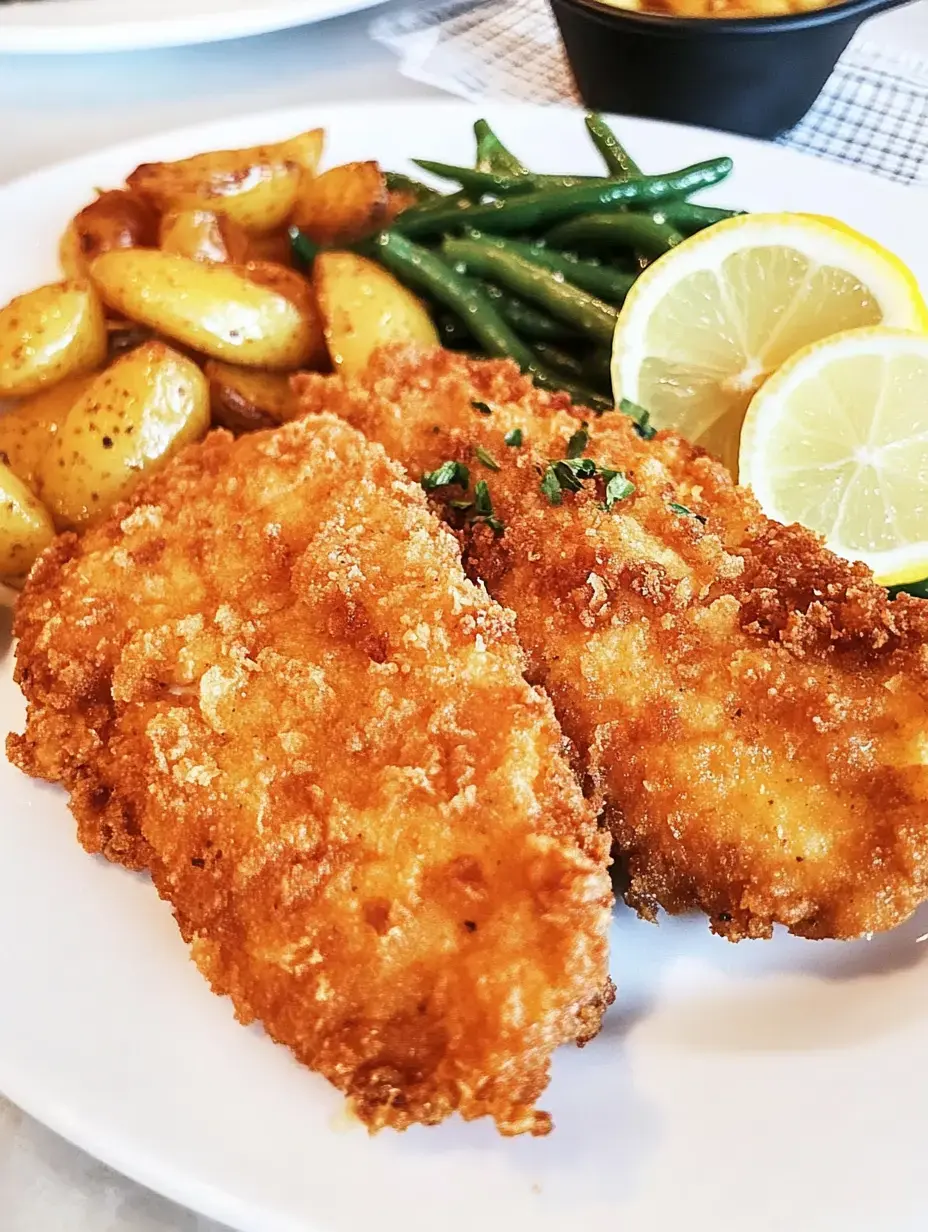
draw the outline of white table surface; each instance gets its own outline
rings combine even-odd
[[[131,138],[190,123],[314,101],[323,102],[437,97],[439,91],[401,78],[392,55],[368,39],[367,32],[373,13],[366,12],[303,29],[213,45],[129,54],[42,57],[0,55],[0,183],[47,164]],[[36,1123],[0,1097],[0,1232],[223,1232],[217,1224],[190,1213],[124,1179]],[[867,33],[885,44],[928,56],[928,4],[921,2],[872,21]]]

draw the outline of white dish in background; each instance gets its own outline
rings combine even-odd
[[[612,967],[620,992],[600,1037],[582,1051],[561,1049],[542,1106],[553,1111],[557,1128],[547,1140],[503,1140],[486,1122],[369,1136],[346,1120],[339,1095],[256,1030],[235,1025],[229,1002],[213,996],[188,959],[169,912],[145,879],[82,853],[62,792],[27,780],[0,758],[0,1090],[52,1128],[132,1177],[202,1212],[249,1232],[493,1232],[647,1228],[649,1232],[924,1232],[928,1214],[923,1176],[928,1098],[928,911],[891,934],[856,943],[813,943],[785,937],[733,946],[710,935],[704,918],[665,920],[655,929],[617,910]],[[0,301],[56,275],[57,234],[98,185],[116,185],[138,162],[275,139],[321,123],[331,132],[326,163],[374,157],[399,170],[412,155],[466,162],[472,157],[471,122],[484,113],[518,154],[540,170],[595,170],[578,111],[431,103],[318,108],[234,120],[140,141],[39,173],[0,190]],[[645,166],[661,170],[727,151],[736,159],[736,174],[714,197],[735,206],[834,213],[889,244],[928,282],[928,249],[920,194],[773,146],[660,124],[622,120],[618,129]],[[0,731],[21,727],[22,700],[11,679],[8,626],[0,611]]]
[[[213,42],[288,29],[372,7],[384,0],[255,0],[13,0],[12,4],[0,1],[0,53],[39,54],[61,54],[137,50]]]

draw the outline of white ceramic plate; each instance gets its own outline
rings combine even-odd
[[[926,911],[892,934],[853,944],[811,943],[786,937],[734,946],[710,936],[703,918],[666,921],[654,929],[619,909],[615,923],[613,972],[620,994],[600,1037],[585,1050],[561,1050],[545,1103],[558,1127],[547,1140],[502,1140],[486,1122],[370,1137],[345,1121],[339,1096],[256,1030],[235,1025],[229,1003],[213,996],[188,960],[169,913],[145,880],[82,853],[61,792],[30,782],[0,760],[0,1088],[32,1114],[122,1171],[181,1202],[249,1232],[494,1232],[648,1228],[648,1232],[923,1232],[928,1220],[923,1161],[928,1119],[928,952]],[[138,142],[31,176],[0,192],[0,300],[55,275],[55,240],[70,214],[100,185],[116,184],[137,162],[276,138],[322,122],[331,131],[329,162],[375,157],[398,169],[409,154],[468,161],[475,108],[460,103],[293,111],[231,121]],[[928,280],[928,244],[920,195],[782,149],[698,131],[624,120],[620,129],[643,164],[660,170],[725,151],[734,154],[738,171],[719,198],[748,208],[799,209],[839,215],[888,243]],[[540,169],[594,170],[578,112],[491,106],[484,111],[521,156]],[[0,731],[20,726],[22,707],[7,661],[0,672]]]
[[[296,27],[374,6],[384,0],[179,0],[15,0],[11,3],[0,2],[0,53],[64,54],[158,48],[219,41]]]

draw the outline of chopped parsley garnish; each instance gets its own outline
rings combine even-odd
[[[480,462],[489,469],[498,472],[501,468],[495,457],[481,446],[477,445],[474,450],[475,455]]]
[[[501,520],[495,516],[488,485],[486,481],[480,480],[475,485],[474,492],[475,498],[474,502],[475,514],[474,521],[482,521],[489,526],[495,535],[499,535],[504,531],[504,526]]]
[[[545,470],[540,485],[541,491],[545,494],[552,505],[560,505],[562,502],[561,486],[554,465],[549,465]]]
[[[470,475],[468,467],[459,462],[450,460],[444,462],[436,469],[423,475],[420,482],[425,491],[431,491],[437,488],[450,485],[458,485],[466,490],[470,481]]]
[[[605,486],[604,508],[609,512],[618,501],[626,498],[635,490],[635,486],[622,472],[599,466],[594,459],[577,457],[551,461],[543,472],[540,487],[552,505],[561,505],[564,491],[576,492],[582,490],[582,480],[601,478]]]
[[[681,504],[674,502],[670,502],[668,507],[675,513],[681,516],[687,516],[695,519],[704,525],[708,522],[706,517],[691,510],[687,507]]]
[[[454,500],[449,502],[450,507],[459,510],[466,510],[471,508],[474,504],[473,500]]]
[[[614,504],[630,496],[635,491],[635,486],[622,471],[613,471],[608,469],[599,471],[601,476],[605,482],[604,507],[608,513],[613,508]]]
[[[589,442],[589,435],[585,421],[580,428],[568,440],[566,451],[566,458],[571,459],[580,458],[585,451]]]
[[[504,441],[507,446],[514,447],[522,446],[523,440],[523,433],[521,428],[514,428],[505,434]]]
[[[656,435],[656,430],[650,423],[650,412],[632,401],[623,398],[620,402],[619,407],[620,411],[630,417],[635,423],[638,434],[645,440],[649,440]]]
[[[492,408],[485,402],[477,400],[472,400],[471,403],[472,408],[484,415],[488,416],[492,414]]]

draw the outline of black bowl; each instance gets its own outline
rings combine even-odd
[[[762,18],[686,18],[627,11],[596,0],[550,0],[581,96],[589,108],[670,120],[767,138],[774,137],[796,124],[810,108],[854,33],[867,17],[910,0],[853,0],[808,12]]]

